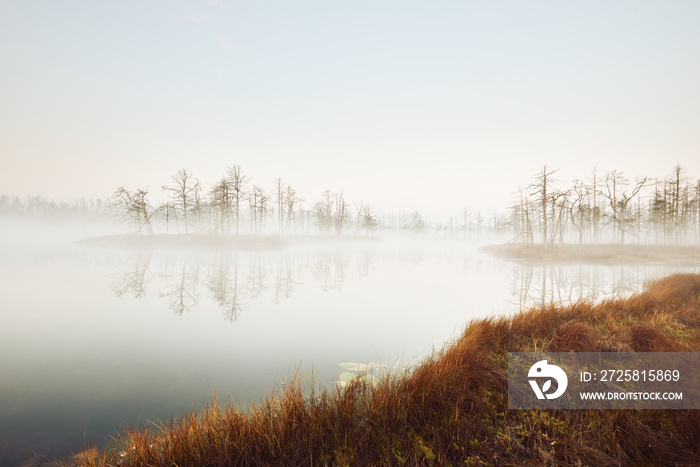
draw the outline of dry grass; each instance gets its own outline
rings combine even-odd
[[[80,462],[84,465],[164,466],[235,465],[643,465],[700,465],[700,410],[508,410],[506,372],[508,351],[594,351],[599,350],[700,351],[700,275],[674,275],[652,283],[647,291],[627,299],[610,300],[596,305],[584,302],[561,308],[550,306],[532,309],[509,318],[492,318],[472,322],[458,340],[432,356],[409,374],[389,376],[373,386],[354,381],[343,390],[315,391],[301,378],[292,379],[280,393],[271,395],[266,402],[245,412],[222,407],[214,401],[208,408],[175,421],[141,430],[125,430],[118,449],[129,449],[127,455],[121,458],[117,449]]]

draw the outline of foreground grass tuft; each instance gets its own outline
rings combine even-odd
[[[534,308],[511,317],[491,318],[471,322],[461,337],[407,374],[389,375],[372,386],[357,379],[343,389],[314,392],[302,378],[294,378],[280,391],[245,413],[213,403],[206,409],[171,422],[123,432],[119,449],[80,461],[82,465],[161,466],[238,465],[599,465],[700,465],[700,410],[507,410],[507,351],[700,351],[700,275],[678,274],[653,282],[646,291],[627,299],[615,299],[596,304],[581,302],[566,307],[546,306]]]

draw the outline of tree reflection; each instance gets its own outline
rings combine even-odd
[[[323,290],[340,290],[340,285],[347,277],[346,268],[351,252],[325,251],[318,254],[309,254],[298,251],[270,254],[258,252],[220,252],[197,255],[182,252],[165,251],[154,253],[162,260],[155,274],[150,271],[152,253],[137,256],[115,282],[113,290],[118,297],[130,291],[135,298],[146,298],[146,284],[156,278],[161,280],[159,297],[168,299],[170,308],[179,316],[193,308],[200,299],[200,282],[204,283],[205,291],[223,311],[223,316],[227,321],[236,322],[252,301],[269,295],[276,305],[291,297],[301,283],[300,276],[309,273],[314,276]],[[357,274],[361,277],[367,275],[371,264],[371,254],[357,255]]]
[[[152,255],[152,251],[146,254],[139,254],[128,271],[118,276],[114,282],[112,288],[115,295],[120,297],[127,293],[131,293],[135,299],[145,297],[146,293],[146,286],[149,281],[147,275]]]
[[[599,301],[605,299],[628,296],[640,290],[646,281],[679,271],[671,266],[650,265],[645,266],[573,264],[534,264],[526,262],[510,262],[507,267],[507,273],[511,278],[511,302],[520,309],[549,304],[569,304],[581,300]]]
[[[267,273],[264,261],[262,255],[258,252],[252,253],[251,252],[246,284],[248,293],[251,298],[256,298],[262,294],[269,286],[266,281],[267,277]]]
[[[181,262],[173,264],[171,269],[166,262],[166,266],[164,276],[166,284],[166,291],[159,294],[159,296],[168,298],[170,302],[170,307],[176,314],[181,315],[197,303],[198,299],[198,283],[200,266],[198,263],[190,264],[187,255]]]
[[[300,283],[293,278],[295,271],[294,272],[295,258],[290,255],[279,255],[277,259],[275,278],[275,304],[281,303],[281,301],[289,298],[296,287]]]
[[[311,272],[321,285],[321,289],[327,292],[333,290],[340,292],[342,283],[345,278],[345,261],[342,254],[338,251],[316,256],[316,260]]]
[[[505,298],[517,309],[550,304],[570,304],[582,299],[595,301],[626,296],[641,290],[644,282],[679,271],[678,266],[657,264],[633,265],[557,264],[552,263],[504,262],[476,254],[474,249],[415,250],[411,248],[391,250],[331,248],[294,249],[272,252],[204,252],[162,251],[141,253],[133,257],[125,270],[113,284],[114,294],[119,297],[129,294],[138,299],[147,298],[147,289],[161,290],[158,296],[167,300],[169,308],[180,316],[194,308],[200,298],[200,285],[220,309],[225,320],[232,322],[238,321],[244,311],[261,307],[254,301],[267,300],[278,305],[292,296],[306,277],[311,277],[321,290],[341,292],[345,280],[369,277],[380,254],[382,262],[391,262],[411,267],[425,261],[440,259],[444,267],[451,267],[466,276],[479,276],[484,269],[501,268],[509,285],[509,294]]]
[[[372,252],[364,251],[365,252],[360,252],[355,256],[356,262],[356,270],[359,278],[363,278],[367,277],[371,271],[375,256]]]
[[[227,255],[221,254],[211,262],[208,272],[207,287],[215,301],[224,311],[224,315],[225,319],[232,322],[237,320],[241,311],[243,310],[242,298],[245,292],[238,279],[239,260],[238,253],[234,253],[232,257]]]

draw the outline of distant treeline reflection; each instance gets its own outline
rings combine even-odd
[[[506,267],[511,278],[511,295],[513,304],[519,309],[525,309],[535,306],[554,304],[570,304],[580,300],[599,301],[605,299],[626,297],[641,290],[646,283],[655,279],[679,272],[700,272],[700,267],[682,267],[666,265],[605,265],[583,264],[533,264],[525,262],[510,262]]]
[[[323,291],[340,291],[343,281],[351,277],[368,277],[373,258],[371,252],[332,251],[311,255],[299,251],[274,254],[259,252],[218,252],[207,255],[200,255],[184,252],[163,252],[143,251],[135,253],[125,271],[117,275],[113,282],[113,292],[118,297],[130,295],[137,299],[148,298],[150,288],[156,288],[158,297],[167,299],[170,309],[180,315],[187,312],[200,301],[202,287],[221,309],[226,320],[236,321],[242,312],[247,309],[250,302],[260,297],[268,296],[273,304],[279,304],[290,297],[297,287],[302,284],[301,277],[311,275]]]
[[[224,319],[234,321],[258,299],[264,300],[253,305],[258,307],[262,303],[279,304],[292,296],[299,286],[310,280],[323,291],[342,292],[342,285],[347,279],[367,278],[377,262],[392,262],[417,267],[428,258],[442,258],[448,264],[463,264],[462,275],[478,274],[484,268],[498,268],[505,274],[509,284],[508,293],[503,298],[507,309],[514,311],[544,304],[568,304],[582,299],[597,301],[609,298],[624,297],[641,290],[646,282],[676,272],[700,272],[700,267],[681,267],[670,265],[649,265],[537,264],[524,262],[503,262],[487,255],[475,257],[473,252],[429,252],[418,250],[396,251],[392,253],[375,249],[360,250],[327,248],[313,250],[295,249],[273,252],[212,252],[207,254],[179,251],[150,251],[133,252],[127,267],[114,278],[113,291],[116,296],[131,296],[138,299],[156,296],[167,300],[169,308],[179,315],[186,313],[198,303],[203,295],[212,299],[223,311]],[[464,283],[468,289],[471,281],[467,279]]]

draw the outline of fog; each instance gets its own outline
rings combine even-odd
[[[332,389],[349,366],[372,363],[387,369],[409,367],[460,334],[470,319],[513,313],[542,303],[568,303],[580,299],[598,300],[627,295],[641,290],[646,281],[677,271],[700,271],[698,265],[649,263],[629,264],[551,263],[501,259],[478,248],[484,245],[503,242],[503,238],[455,238],[416,234],[367,236],[281,236],[282,246],[239,249],[213,247],[207,235],[201,248],[196,244],[112,248],[109,240],[96,247],[77,242],[87,237],[125,233],[124,226],[106,219],[57,222],[33,218],[4,217],[0,274],[5,299],[0,316],[0,438],[3,465],[14,465],[36,454],[44,458],[72,453],[92,441],[104,447],[120,425],[143,424],[149,419],[169,419],[207,404],[215,393],[221,402],[243,409],[258,401],[296,371],[314,378],[315,384]]]
[[[470,319],[515,313],[530,306],[612,298],[640,291],[646,281],[677,271],[697,271],[700,260],[700,134],[697,2],[658,2],[641,7],[635,2],[346,2],[36,2],[0,1],[0,61],[3,65],[0,117],[0,288],[0,467],[65,455],[94,442],[102,448],[119,425],[143,425],[150,417],[170,418],[207,403],[213,395],[244,410],[294,371],[313,372],[317,384],[331,388],[344,381],[340,373],[373,362],[378,369],[409,366],[459,334]]]

